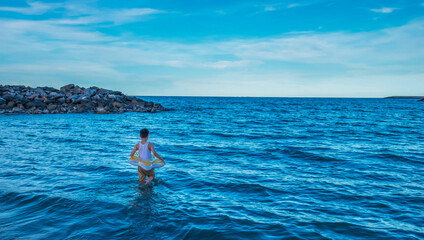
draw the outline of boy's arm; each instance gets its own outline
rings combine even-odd
[[[162,157],[158,154],[157,153],[154,148],[153,144],[151,143],[149,143],[149,146],[150,150],[153,154],[155,156],[159,159],[163,161],[164,161]]]
[[[139,144],[137,143],[134,147],[130,155],[132,157],[133,157],[135,153],[138,149],[139,148]]]

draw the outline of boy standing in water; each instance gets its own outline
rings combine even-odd
[[[153,144],[147,141],[149,137],[149,130],[145,128],[140,131],[140,134],[141,142],[136,144],[134,148],[131,153],[131,157],[133,157],[137,150],[139,151],[139,155],[140,159],[149,160],[147,161],[152,161],[151,157],[151,153],[159,159],[163,161],[162,157],[156,153]],[[155,174],[154,169],[148,170],[146,170],[138,166],[138,172],[139,180],[142,184],[142,182],[146,180],[146,183],[147,184],[151,182],[155,177]],[[146,179],[146,175],[148,177],[147,180]]]

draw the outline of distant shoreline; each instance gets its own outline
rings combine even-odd
[[[424,96],[400,96],[378,97],[351,97],[335,96],[337,97],[329,96],[292,96],[288,97],[280,96],[218,96],[208,95],[204,96],[188,95],[187,96],[181,95],[161,95],[163,96],[155,95],[133,95],[136,97],[154,97],[152,98],[161,97],[183,98],[238,98],[295,98],[316,99],[385,99],[389,98],[398,99],[424,99]]]
[[[424,96],[391,96],[387,97],[384,98],[387,98],[402,99],[424,99]]]

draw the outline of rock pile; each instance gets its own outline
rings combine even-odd
[[[0,85],[0,114],[5,113],[49,114],[50,113],[98,113],[102,114],[107,113],[142,112],[168,111],[162,105],[151,102],[147,102],[135,97],[127,96],[118,91],[114,91],[95,87],[85,88],[77,86],[73,84],[69,84],[60,88],[60,90],[49,87],[40,87],[34,88],[17,85]]]

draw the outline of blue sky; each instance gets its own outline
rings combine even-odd
[[[12,84],[59,87],[69,83],[75,83],[84,87],[95,86],[117,90],[132,95],[201,96],[331,97],[381,97],[391,95],[424,95],[424,0],[346,1],[304,0],[294,1],[176,1],[172,0],[130,1],[101,0],[55,1],[33,1],[1,0],[0,5],[0,84]]]

